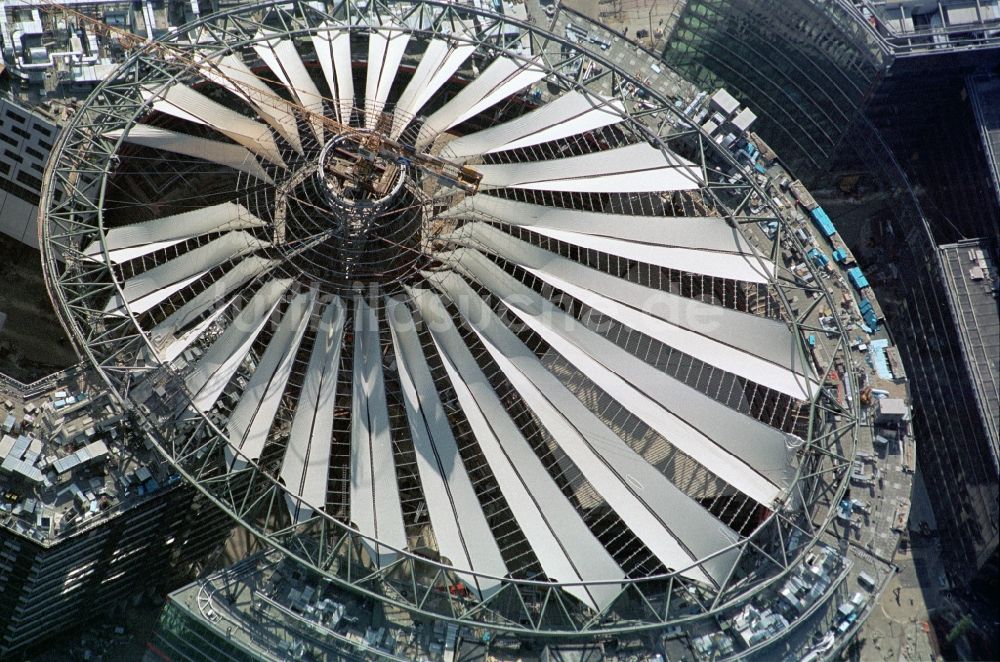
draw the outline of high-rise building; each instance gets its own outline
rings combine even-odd
[[[758,114],[757,132],[766,138],[790,169],[808,183],[827,168],[892,63],[892,53],[869,25],[849,12],[845,3],[813,1],[785,2],[779,7],[767,0],[690,0],[679,2],[674,24],[667,26],[663,59],[695,83],[707,88],[724,86]]]
[[[998,389],[1000,382],[1000,316],[998,312],[997,295],[1000,290],[1000,274],[994,254],[996,241],[975,239],[940,246],[941,267],[945,293],[958,331],[956,340],[964,370],[961,386],[971,392],[963,398],[975,408],[965,413],[971,420],[968,427],[970,437],[935,446],[934,452],[939,455],[938,465],[950,467],[950,472],[960,482],[954,488],[940,492],[938,507],[949,515],[958,530],[967,534],[948,540],[949,544],[963,546],[963,556],[974,559],[977,569],[992,561],[994,571],[1000,570],[996,559],[1000,527],[983,525],[1000,519],[997,477],[1000,473],[1000,452],[998,448],[998,419],[1000,412]]]
[[[756,0],[684,0],[678,3],[665,40],[664,59],[694,82],[707,88],[725,85],[759,114],[758,132],[767,137],[790,166],[807,182],[824,173],[863,114],[871,119],[906,167],[913,146],[930,133],[950,135],[963,124],[939,108],[958,100],[966,76],[996,68],[1000,62],[1000,3],[959,0],[931,3],[914,0],[894,3],[838,0],[833,2],[800,1],[783,4],[779,12],[772,3]]]
[[[978,132],[981,140],[981,149],[986,159],[995,196],[1000,206],[1000,72],[992,74],[973,76],[968,79],[968,86],[971,101],[975,114]]]
[[[59,128],[49,119],[0,96],[0,175],[0,231],[36,249],[38,245],[37,218],[37,207],[41,186],[42,175]]]
[[[136,433],[100,383],[77,368],[26,386],[5,378],[4,424],[0,447],[0,658],[9,659],[147,590],[167,587],[186,576],[186,571],[221,544],[229,527],[225,514],[215,511],[173,472]]]

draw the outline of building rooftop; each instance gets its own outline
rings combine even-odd
[[[982,45],[997,36],[991,33],[1000,25],[1000,2],[996,0],[945,0],[935,3],[928,3],[921,0],[854,0],[853,4],[858,8],[865,19],[896,47],[902,47],[903,51],[927,47],[938,49],[956,46]]]
[[[299,568],[274,554],[256,554],[232,567],[176,590],[169,597],[171,605],[206,626],[226,634],[228,643],[261,659],[286,659],[286,654],[301,659],[338,659],[339,655],[364,650],[380,658],[400,661],[418,659],[440,661],[453,658],[455,637],[443,622],[415,622],[396,613],[385,612],[321,579],[303,574]],[[161,622],[157,646],[170,654],[172,640],[168,618]]]
[[[95,84],[107,77],[125,55],[115,41],[84,25],[76,16],[58,11],[51,7],[42,9],[32,0],[0,0],[0,37],[3,41],[3,64],[16,80],[37,86],[44,94],[59,94],[60,84]],[[99,2],[92,0],[64,0],[60,5],[70,7],[72,11],[94,17],[113,27],[125,29],[144,37],[155,38],[199,16],[199,4],[188,0],[169,0],[155,3]]]
[[[158,370],[129,393],[166,436],[177,411],[220,412],[233,441],[225,449],[230,472],[251,466],[273,447],[276,417],[292,414],[280,471],[289,516],[297,521],[336,511],[328,497],[342,498],[358,531],[395,549],[418,548],[431,530],[435,553],[474,573],[485,595],[512,572],[507,563],[533,563],[567,583],[622,577],[639,556],[609,550],[560,489],[532,446],[535,432],[509,416],[503,397],[474,393],[496,366],[563,449],[586,483],[602,486],[614,515],[645,527],[649,573],[670,567],[708,585],[726,581],[736,553],[715,554],[757,527],[752,507],[722,508],[724,488],[769,510],[792,493],[795,457],[787,436],[803,433],[818,379],[801,355],[801,337],[772,310],[747,315],[742,300],[709,302],[710,294],[661,295],[686,311],[664,321],[634,304],[652,290],[644,281],[623,287],[617,265],[623,259],[710,279],[737,281],[754,296],[775,279],[778,267],[716,212],[714,200],[701,192],[709,176],[680,152],[699,159],[704,150],[680,137],[684,122],[665,107],[641,129],[623,110],[642,100],[624,87],[562,94],[538,83],[545,73],[499,55],[475,78],[470,51],[443,51],[447,42],[420,35],[390,40],[394,30],[378,28],[368,36],[367,67],[382,58],[384,80],[369,75],[363,94],[380,105],[392,86],[402,87],[393,135],[461,162],[481,161],[475,192],[436,214],[465,223],[430,242],[404,183],[409,175],[394,166],[373,186],[379,204],[401,211],[376,229],[388,239],[380,245],[333,237],[315,246],[319,281],[289,258],[264,271],[271,252],[305,228],[285,197],[258,203],[214,202],[137,222],[132,214],[80,245],[84,261],[132,262],[124,291],[102,301],[105,315],[158,307],[148,328]],[[300,166],[293,159],[331,161],[331,174],[302,222],[354,209],[340,182],[361,174],[296,132],[306,156],[277,147],[292,123],[270,130],[266,113],[258,123],[215,102],[187,83],[172,83],[154,104],[155,113],[189,123],[191,116],[225,134],[243,136],[240,146],[213,141],[142,122],[120,135],[131,146],[200,158],[279,186],[247,149],[274,165],[283,163],[279,181]],[[350,30],[323,28],[303,54],[285,36],[250,48],[293,95],[315,98],[324,84],[343,111],[353,103],[333,74],[353,69],[356,51],[336,49],[325,81],[310,79],[303,59],[326,57],[321,40],[347,37]],[[391,438],[413,443],[413,467],[431,526],[411,515],[405,480],[370,465],[352,465],[350,484],[330,484],[347,457],[316,449],[341,434],[358,458],[393,457]],[[479,494],[486,486],[462,475],[473,462],[488,464],[532,555],[506,559]],[[521,296],[559,322],[529,320],[533,334],[552,348],[548,356],[537,356],[481,301],[487,289],[521,315],[514,299]],[[617,322],[607,336],[588,329],[531,288],[544,280]],[[607,437],[620,449],[592,463],[591,442],[620,424],[588,411],[594,398],[641,403],[630,427]],[[666,377],[647,363],[652,355],[624,349],[625,328],[641,328],[656,348],[669,335],[679,375]],[[503,111],[477,132],[448,131],[517,92],[538,107],[516,118]],[[652,448],[677,448],[674,462],[713,478],[709,489],[684,480],[686,492],[672,484]],[[711,98],[722,120],[738,126],[719,137],[730,144],[753,119],[722,89]],[[425,84],[418,77],[403,86],[407,54],[422,39],[425,60],[450,71]],[[614,257],[598,270],[552,252],[550,241]],[[356,283],[366,279],[389,292],[412,273],[422,280],[396,298],[355,296]],[[620,591],[611,584],[571,589],[590,608],[608,608]],[[233,258],[223,289],[211,291],[189,269],[212,269]],[[582,187],[620,202],[586,210],[564,205]],[[469,78],[468,94],[431,112],[452,77]],[[639,380],[664,380],[651,399],[605,363],[605,355]],[[677,127],[671,151],[652,147],[645,137],[650,127]],[[540,145],[556,140],[581,145],[578,157],[552,158]],[[530,148],[530,161],[491,164],[483,154]],[[611,40],[576,24],[563,32],[604,48]],[[710,311],[724,322],[710,329],[695,329],[694,310]],[[260,338],[265,353],[252,376],[239,374]],[[302,341],[314,322],[329,333],[327,344]],[[523,200],[491,195],[489,191],[516,188],[533,192]],[[426,256],[443,265],[442,275],[416,270]],[[476,445],[475,457],[455,440],[454,425]],[[208,313],[211,303],[239,292],[235,305]],[[191,294],[182,308],[162,316],[171,297]],[[269,316],[283,310],[275,335],[262,336]],[[244,72],[243,89],[267,94],[251,73]],[[512,278],[492,261],[491,254],[517,265]],[[755,411],[750,392],[777,394]],[[609,137],[591,142],[579,137],[605,127]],[[627,480],[642,481],[648,494],[639,499]],[[418,127],[405,118],[426,110],[429,119]],[[453,387],[458,408],[449,419],[447,397]],[[566,335],[549,329],[555,323],[567,325]],[[613,102],[600,102],[597,93],[616,95]],[[251,135],[269,136],[266,150]],[[427,421],[422,411],[442,412]],[[333,295],[327,305],[315,293]],[[670,218],[657,215],[669,204]]]
[[[1000,355],[1000,317],[998,313],[998,277],[997,264],[990,253],[991,247],[986,239],[973,239],[939,247],[948,295],[959,329],[963,352],[990,439],[994,462],[998,463],[998,422],[1000,418],[1000,397],[997,390],[1000,385],[1000,367],[997,360]]]
[[[493,660],[532,660],[548,658],[543,650],[525,650],[501,634],[479,632],[442,621],[413,617],[399,610],[372,608],[372,603],[347,593],[332,582],[309,573],[275,553],[258,553],[223,571],[205,577],[169,594],[170,608],[179,610],[235,647],[261,659],[327,659],[362,651],[378,659],[439,661],[455,659],[456,652],[485,654]],[[760,655],[774,639],[799,620],[807,619],[827,605],[840,610],[835,623],[855,622],[871,601],[869,589],[856,595],[846,617],[843,599],[863,571],[839,554],[834,547],[819,545],[780,583],[757,599],[727,614],[723,630],[697,623],[689,624],[681,640],[665,647],[684,657],[705,660],[734,655]],[[165,612],[154,645],[168,654],[185,644],[176,640],[186,630]],[[630,653],[640,658],[656,648],[652,639],[638,635],[616,639],[618,654],[628,660]],[[669,631],[657,639],[679,639],[677,632]]]
[[[171,482],[152,451],[132,435],[120,409],[112,403],[102,383],[77,367],[28,386],[4,376],[0,383],[4,389],[0,406],[0,525],[43,544],[49,544],[113,516]]]

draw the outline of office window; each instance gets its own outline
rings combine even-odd
[[[36,190],[41,190],[42,183],[40,179],[21,170],[15,178],[21,183],[31,187]]]

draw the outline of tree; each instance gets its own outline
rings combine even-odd
[[[972,625],[972,619],[970,615],[967,614],[961,618],[950,631],[945,640],[950,644],[963,635]]]

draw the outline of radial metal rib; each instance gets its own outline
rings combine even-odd
[[[475,332],[493,359],[556,441],[610,506],[664,564],[689,578],[708,583],[721,583],[728,575],[739,554],[734,550],[723,551],[738,539],[737,535],[722,524],[702,506],[682,492],[626,444],[562,384],[510,330],[463,279],[454,273],[441,273],[429,277],[436,287],[446,293],[462,314],[464,320]],[[700,566],[697,561],[715,554]]]
[[[125,305],[135,314],[143,313],[177,292],[187,287],[216,267],[227,261],[259,249],[267,244],[242,231],[231,231],[182,256],[171,259],[149,270],[129,278],[122,284],[122,293],[113,295],[104,309],[106,315],[126,315]]]
[[[427,144],[439,133],[459,124],[543,78],[546,74],[538,59],[527,63],[520,63],[502,55],[496,59],[476,78],[467,85],[452,99],[436,112],[429,116],[421,128],[416,142],[418,148]]]
[[[793,477],[783,436],[776,430],[770,435],[774,441],[769,445],[773,452],[764,457],[763,448],[748,449],[742,437],[715,440],[683,419],[683,412],[690,407],[681,399],[670,401],[645,393],[637,386],[643,383],[642,377],[656,377],[662,373],[590,329],[509,275],[479,253],[464,253],[453,260],[459,271],[488,288],[522,321],[599,387],[620,403],[679,450],[758,503],[771,506],[789,485]],[[717,415],[725,417],[732,411],[722,403],[708,399],[717,410]],[[728,450],[735,445],[739,452]]]
[[[576,245],[635,259],[687,271],[754,282],[767,282],[775,276],[775,266],[771,261],[760,256],[758,251],[734,228],[718,217],[657,217],[591,212],[519,202],[485,194],[476,194],[441,214],[441,218],[462,218],[502,223],[523,228]],[[650,259],[642,260],[647,251]]]
[[[253,107],[265,121],[275,129],[299,154],[303,153],[296,120],[297,114],[293,106],[279,96],[258,78],[236,54],[229,54],[219,58],[210,54],[201,61],[200,72],[209,80],[226,89]]]
[[[509,259],[599,310],[606,311],[630,326],[658,338],[692,356],[800,399],[807,399],[807,380],[815,380],[810,368],[800,364],[795,344],[796,338],[784,323],[688,298],[661,290],[646,287],[578,263],[515,238],[494,228],[480,226],[470,235],[476,238],[469,244]],[[606,303],[609,299],[620,304],[611,311]]]
[[[153,109],[159,112],[212,128],[252,151],[259,156],[282,168],[286,167],[270,127],[234,111],[214,101],[193,89],[181,83],[175,83],[159,92],[143,87],[143,98],[152,102]]]
[[[220,204],[139,223],[113,228],[105,233],[103,239],[91,242],[83,252],[84,257],[95,260],[103,260],[103,248],[107,249],[109,259],[115,263],[120,263],[146,255],[197,236],[217,232],[261,227],[266,224],[238,203],[226,202]]]
[[[239,170],[270,184],[274,183],[272,179],[258,162],[254,154],[242,146],[198,137],[148,125],[136,124],[126,131],[120,129],[107,132],[104,136],[114,139],[122,138],[126,142],[200,159]]]
[[[365,127],[374,130],[378,118],[384,110],[387,99],[410,38],[409,33],[398,30],[384,29],[376,29],[370,34],[367,69],[365,107]]]
[[[433,39],[429,44],[410,82],[401,95],[396,105],[390,137],[397,139],[416,114],[453,75],[477,48],[471,44],[460,44],[452,45],[443,40]]]
[[[354,91],[350,42],[350,32],[345,30],[336,30],[329,22],[323,22],[321,30],[312,36],[312,41],[328,86],[335,103],[335,109],[339,122],[346,124],[350,124],[354,102]]]
[[[255,51],[289,91],[294,99],[311,114],[309,124],[319,143],[323,144],[324,140],[323,123],[321,119],[324,115],[323,97],[312,79],[291,39],[282,38],[267,32],[260,32],[253,46]]]
[[[155,326],[149,333],[153,345],[157,352],[163,351],[173,339],[177,333],[199,316],[253,278],[274,268],[279,262],[254,255],[245,258],[229,269],[217,280],[190,299]]]
[[[275,309],[282,295],[291,284],[291,279],[281,279],[266,282],[238,313],[185,377],[185,384],[190,395],[190,403],[197,411],[206,412],[212,408],[228,383],[246,357],[258,335]]]

